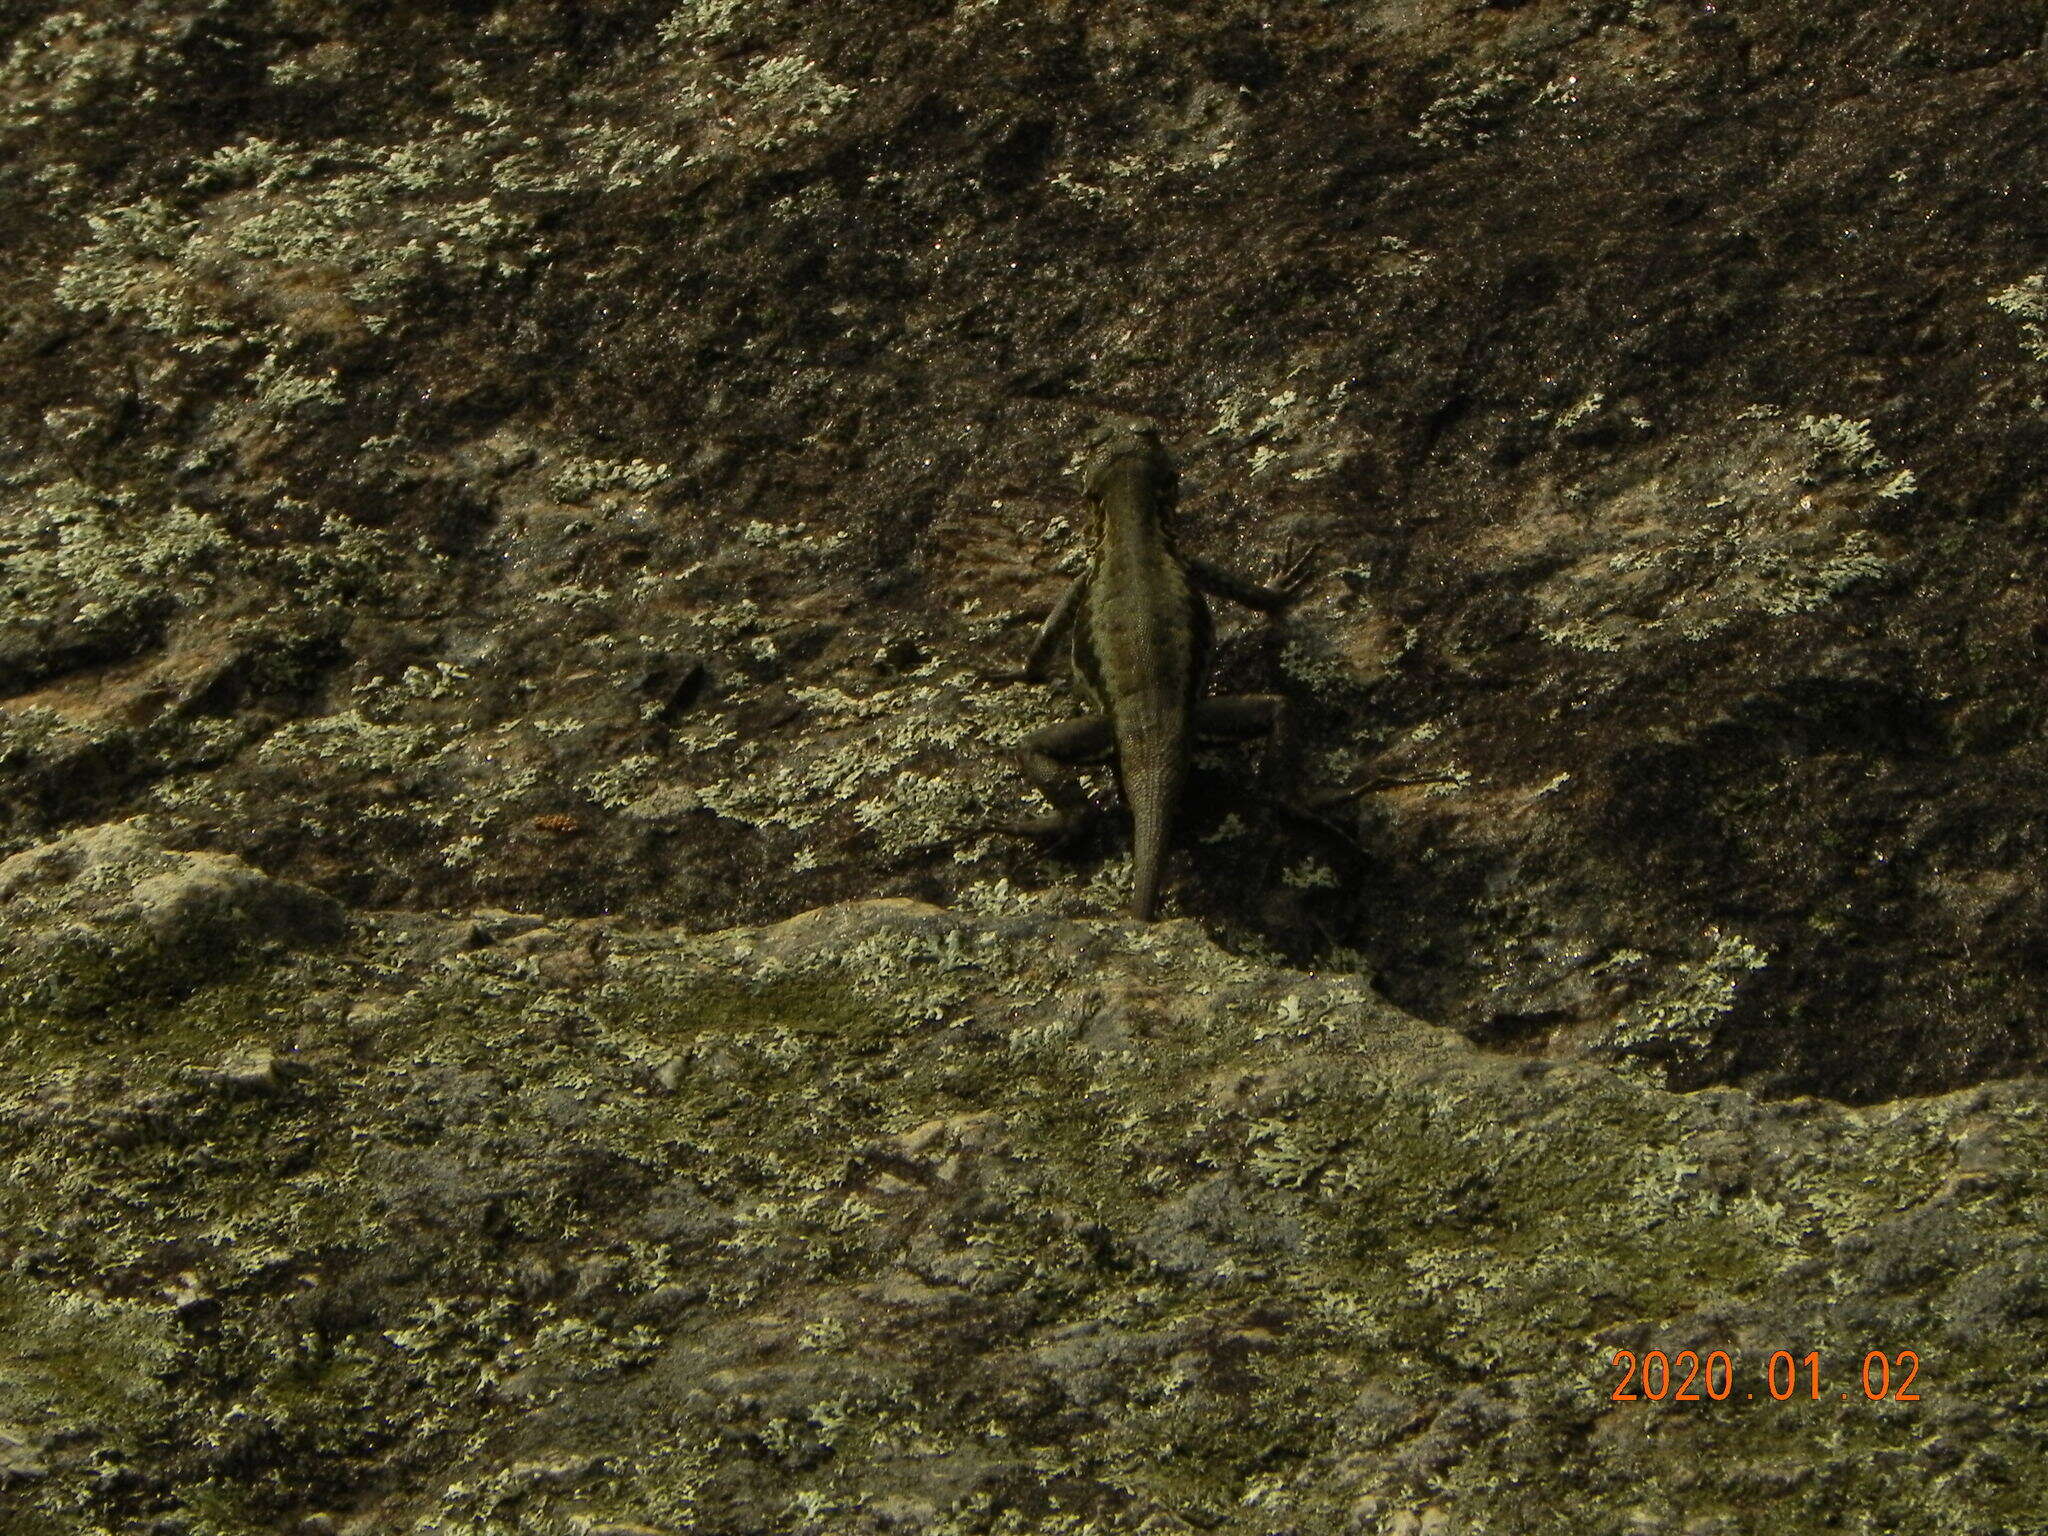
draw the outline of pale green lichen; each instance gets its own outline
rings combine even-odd
[[[2037,273],[2022,279],[1992,295],[1989,300],[1992,305],[2021,321],[2023,344],[2027,352],[2038,361],[2048,362],[2048,274]]]
[[[1246,472],[1257,477],[1278,464],[1290,466],[1290,479],[1307,481],[1325,477],[1351,446],[1352,438],[1341,417],[1348,401],[1350,379],[1336,377],[1319,393],[1310,393],[1309,379],[1326,368],[1319,357],[1310,355],[1287,369],[1280,387],[1248,383],[1231,389],[1216,402],[1216,421],[1205,433],[1252,445]]]
[[[135,641],[212,586],[235,547],[215,517],[173,501],[158,502],[136,491],[94,488],[65,475],[31,487],[0,490],[0,632],[60,626],[75,644],[116,649]]]
[[[1298,889],[1334,888],[1337,884],[1337,878],[1327,865],[1320,860],[1310,859],[1282,870],[1281,879],[1283,883]]]
[[[331,370],[321,376],[300,372],[287,367],[278,355],[272,354],[249,376],[255,387],[255,401],[275,416],[283,416],[309,405],[339,405],[347,399],[339,385],[338,374]]]
[[[177,268],[199,224],[177,212],[161,198],[148,198],[137,204],[112,207],[85,216],[95,241],[66,265],[55,288],[56,298],[75,309],[133,320],[169,338],[179,351],[202,352],[227,346],[236,326],[201,290],[178,275]]]
[[[1623,1056],[1685,1061],[1695,1060],[1713,1044],[1721,1021],[1734,1006],[1742,977],[1768,965],[1769,955],[1738,935],[1709,928],[1705,936],[1713,947],[1703,959],[1675,968],[1654,995],[1633,1007],[1616,1020],[1605,1036],[1604,1047]]]
[[[741,752],[736,774],[696,787],[697,802],[721,816],[760,828],[801,832],[835,823],[864,833],[886,854],[949,842],[958,829],[1014,793],[1010,772],[996,748],[1048,716],[1048,702],[1021,691],[965,686],[975,680],[945,675],[935,662],[896,686],[857,696],[827,684],[793,689],[791,698],[805,706],[812,729],[803,741],[772,750],[757,744]]]
[[[764,7],[746,4],[746,0],[688,0],[662,21],[655,31],[659,41],[669,47],[681,47],[716,41],[733,34],[744,19],[761,11]]]
[[[1607,399],[1604,391],[1595,390],[1556,417],[1555,424],[1559,429],[1569,429],[1595,414]]]
[[[27,129],[54,117],[78,113],[103,105],[112,92],[126,91],[132,101],[150,102],[160,95],[154,86],[134,86],[135,77],[166,57],[162,39],[151,29],[119,17],[96,17],[76,8],[47,15],[22,30],[10,43],[4,61],[0,61],[0,128]]]
[[[1597,536],[1563,573],[1538,584],[1536,632],[1553,643],[1589,653],[1621,654],[1666,636],[1697,642],[1751,617],[1787,618],[1835,603],[1857,586],[1893,578],[1897,562],[1876,533],[1857,525],[1858,500],[1894,500],[1917,492],[1917,477],[1880,451],[1866,421],[1808,415],[1798,423],[1803,443],[1793,448],[1773,431],[1757,442],[1751,465],[1720,478],[1713,494],[1702,498],[1699,478],[1653,472],[1612,498],[1603,512]],[[1803,491],[1822,477],[1846,484],[1845,490]],[[1772,420],[1777,413],[1750,411],[1739,419]]]
[[[1438,97],[1423,111],[1409,137],[1430,148],[1451,150],[1473,147],[1490,142],[1502,116],[1522,92],[1525,83],[1516,69],[1486,68],[1475,77]]]
[[[1339,702],[1354,698],[1366,687],[1368,680],[1325,635],[1314,634],[1289,640],[1282,647],[1280,665],[1282,672],[1296,684],[1323,698]]]
[[[1765,613],[1779,616],[1808,611],[1830,602],[1853,584],[1882,577],[1890,568],[1890,562],[1879,553],[1873,537],[1859,529],[1848,536],[1840,547],[1811,569],[1787,565],[1778,583],[1760,599],[1759,605]]]
[[[217,273],[227,267],[240,291],[259,295],[294,277],[330,276],[347,318],[373,332],[389,328],[420,283],[441,277],[480,284],[522,273],[536,257],[531,216],[483,196],[462,194],[484,183],[496,159],[485,132],[451,133],[388,145],[294,146],[258,137],[239,141],[189,162],[182,205],[157,197],[87,213],[93,240],[67,263],[57,287],[58,298],[74,308],[133,321],[162,334],[181,350],[205,351],[234,345],[244,326],[221,293]],[[336,323],[300,318],[287,306],[283,326],[253,326],[246,336],[270,354],[284,344],[289,328]]]
[[[1878,448],[1869,431],[1868,419],[1853,421],[1839,415],[1820,417],[1808,414],[1800,418],[1798,427],[1845,468],[1856,473],[1870,472],[1887,466],[1890,461]]]
[[[765,59],[730,84],[754,123],[750,137],[762,148],[774,150],[797,138],[817,133],[856,98],[856,89],[831,80],[816,62],[800,54],[784,54]]]
[[[669,477],[669,467],[665,464],[651,464],[644,460],[619,461],[572,455],[563,461],[549,481],[550,487],[557,496],[570,501],[582,501],[601,491],[619,490],[642,492],[661,484]]]

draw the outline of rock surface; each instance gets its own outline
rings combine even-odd
[[[887,899],[704,936],[587,920],[359,913],[344,944],[263,951],[175,1000],[128,1003],[10,985],[2,1005],[14,1056],[1,1099],[0,1512],[9,1533],[506,1532],[1542,1531],[1749,1532],[1764,1515],[1790,1529],[2021,1530],[2037,1510],[2047,1431],[2030,1386],[2048,1369],[2048,1132],[2037,1082],[1857,1109],[1720,1088],[1679,1095],[1599,1066],[1491,1053],[1386,1004],[1356,974],[1292,971],[1226,954],[1193,925],[978,917]]]
[[[1297,695],[1322,781],[1421,776],[1321,832],[1243,811],[1238,757],[1205,766],[1169,899],[1234,945],[1371,970],[1404,1005],[1498,1045],[1626,1054],[1700,1082],[1866,1100],[1966,1085],[2038,1066],[2048,917],[2041,464],[2048,445],[2041,17],[2018,3],[1909,8],[1863,0],[1202,3],[508,3],[436,8],[86,0],[0,9],[0,855],[67,827],[153,811],[208,846],[361,907],[501,907],[718,927],[881,894],[968,905],[999,888],[1069,915],[1111,909],[1124,845],[1115,834],[1059,858],[966,831],[1025,791],[1001,749],[1065,702],[979,677],[1016,661],[1078,538],[1071,459],[1096,417],[1149,413],[1186,465],[1188,545],[1259,573],[1290,535],[1321,541],[1328,571],[1285,631],[1227,625],[1225,683]]]
[[[2040,1000],[2048,980],[2048,622],[2048,314],[2038,6],[1824,0],[1210,0],[1144,8],[1074,0],[605,0],[387,7],[292,0],[0,2],[0,1152],[0,1527],[39,1536],[711,1531],[1745,1531],[1766,1523],[1931,1532],[2025,1530],[2041,1507]],[[1110,415],[1153,419],[1185,467],[1185,545],[1260,575],[1293,539],[1321,545],[1323,575],[1281,628],[1224,615],[1219,682],[1296,699],[1317,784],[1410,779],[1320,823],[1261,810],[1235,751],[1200,762],[1160,930],[1123,927],[1121,834],[1047,851],[974,830],[1025,792],[1003,751],[1067,701],[985,677],[1015,664],[1077,554],[1076,448]],[[1615,1402],[1614,1350],[1729,1352],[1741,1402]],[[1920,1356],[1919,1403],[1863,1400],[1867,1353]],[[1848,1398],[1772,1402],[1763,1373],[1781,1348]]]
[[[80,829],[0,861],[0,932],[8,937],[0,968],[22,992],[21,1002],[75,1013],[150,1000],[169,1000],[230,969],[254,949],[330,942],[344,934],[346,916],[338,902],[320,892],[262,875],[238,859],[210,852],[173,850],[162,843],[166,828],[158,818],[144,817]]]

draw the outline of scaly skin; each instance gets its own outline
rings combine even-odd
[[[1089,569],[1062,599],[1039,634],[1024,676],[1040,681],[1063,640],[1068,644],[1074,684],[1093,712],[1037,733],[1025,741],[1019,764],[1056,808],[1052,818],[1008,830],[1071,833],[1089,809],[1061,769],[1111,756],[1134,827],[1132,916],[1149,922],[1154,915],[1175,815],[1196,737],[1275,733],[1284,713],[1280,699],[1269,694],[1204,700],[1213,629],[1203,588],[1274,614],[1286,608],[1305,576],[1304,560],[1275,588],[1263,587],[1177,553],[1170,531],[1179,478],[1153,432],[1143,430],[1117,433],[1098,451],[1087,473],[1084,496],[1091,515],[1093,544]]]
[[[1089,471],[1086,493],[1095,514],[1095,539],[1089,579],[1075,622],[1072,657],[1077,684],[1110,724],[1120,785],[1134,825],[1132,915],[1149,922],[1155,911],[1169,829],[1186,779],[1193,734],[1192,713],[1206,675],[1212,625],[1209,611],[1172,544],[1165,521],[1176,495],[1177,477],[1155,439],[1132,436],[1107,445]]]

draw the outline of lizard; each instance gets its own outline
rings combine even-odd
[[[1172,828],[1195,740],[1268,737],[1267,773],[1287,756],[1289,716],[1285,700],[1275,693],[1205,696],[1214,630],[1207,595],[1224,597],[1273,617],[1285,612],[1311,578],[1312,550],[1289,563],[1270,588],[1178,551],[1173,532],[1179,476],[1153,429],[1111,431],[1087,465],[1083,492],[1092,543],[1087,569],[1065,591],[1037,633],[1024,669],[1009,680],[1044,682],[1064,646],[1076,690],[1089,707],[1086,713],[1029,734],[1017,749],[1016,764],[1054,809],[1039,819],[999,824],[999,831],[1071,837],[1094,811],[1068,769],[1111,760],[1133,827],[1132,917],[1149,922],[1155,915]]]

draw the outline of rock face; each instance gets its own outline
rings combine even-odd
[[[319,942],[340,937],[344,923],[340,904],[320,893],[262,875],[237,859],[213,853],[174,851],[161,846],[161,825],[155,818],[141,817],[70,832],[0,863],[0,904],[24,936],[60,923],[64,928],[132,925],[162,948],[214,948],[267,939]]]
[[[2048,971],[2044,510],[2048,353],[2038,7],[1827,0],[1348,0],[1137,7],[1049,0],[378,6],[81,0],[0,7],[0,1124],[0,1525],[35,1535],[415,1531],[1745,1531],[1767,1521],[1976,1533],[2038,1520],[2039,1004]],[[1219,685],[1295,698],[1315,784],[1411,780],[1324,820],[1268,814],[1235,750],[1200,762],[1159,930],[1102,922],[1128,888],[1119,829],[1052,851],[975,832],[1025,792],[1004,748],[1070,707],[1052,691],[1000,683],[1078,552],[1074,452],[1108,415],[1153,420],[1185,469],[1184,545],[1260,576],[1290,539],[1319,544],[1324,573],[1283,627],[1223,616]],[[1616,1401],[1615,1351],[1729,1356],[1729,1401]],[[1919,1356],[1920,1401],[1866,1402],[1860,1371]],[[1797,1401],[1770,1396],[1774,1351],[1798,1366]]]
[[[700,936],[603,922],[362,916],[344,945],[270,954],[167,1005],[5,1004],[17,1054],[0,1102],[7,1269],[0,1277],[0,1505],[9,1532],[536,1531],[1751,1531],[1763,1511],[1793,1528],[2006,1529],[2038,1509],[2043,1428],[2014,1404],[2048,1364],[2043,1097],[2026,1083],[1861,1110],[1719,1089],[1679,1096],[1597,1066],[1489,1053],[1384,1003],[1354,974],[1282,970],[1220,951],[1194,926],[972,918],[899,899],[826,908],[772,926]]]
[[[166,849],[162,822],[144,815],[124,822],[79,829],[0,862],[0,930],[9,936],[0,969],[23,1003],[77,1013],[175,997],[234,968],[254,950],[270,945],[317,945],[340,937],[346,924],[342,907],[325,894],[265,876],[232,856]]]
[[[1320,541],[1328,571],[1285,631],[1228,627],[1223,682],[1298,697],[1321,781],[1425,777],[1320,832],[1242,812],[1242,761],[1207,766],[1168,899],[1235,943],[1373,971],[1404,1005],[1498,1045],[1628,1055],[1700,1082],[1869,1100],[1984,1081],[2042,1061],[2044,783],[2041,465],[2048,441],[2039,17],[2017,3],[1919,10],[1863,0],[1101,5],[1072,3],[571,5],[538,0],[438,9],[88,0],[0,12],[0,850],[135,812],[353,905],[530,909],[719,927],[880,894],[969,903],[997,886],[1058,915],[1104,910],[1118,837],[1057,856],[964,832],[1024,791],[1000,750],[1065,702],[979,678],[1015,661],[1078,538],[1071,456],[1104,412],[1148,414],[1185,464],[1187,545],[1258,573],[1288,535]]]

